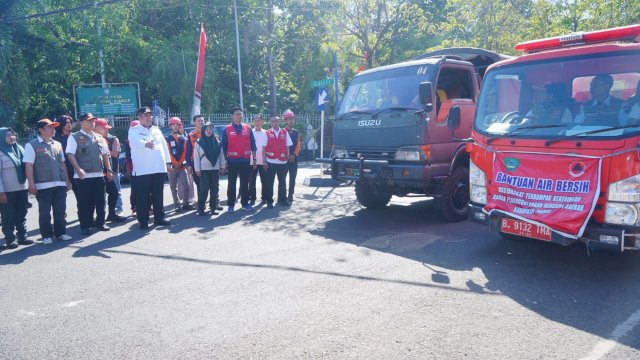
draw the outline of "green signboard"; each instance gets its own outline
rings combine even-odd
[[[139,107],[138,96],[138,88],[137,84],[108,84],[105,88],[100,86],[88,85],[79,85],[75,87],[78,114],[86,112],[90,112],[95,116],[124,115],[134,114]]]
[[[333,78],[329,78],[327,79],[319,80],[315,80],[311,81],[311,87],[313,88],[327,86],[331,86],[334,84],[334,80]]]

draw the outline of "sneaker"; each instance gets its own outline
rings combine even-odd
[[[106,221],[115,222],[122,222],[126,221],[126,218],[118,215],[109,215],[106,219]]]
[[[249,200],[249,204],[252,205],[256,204],[255,203],[255,200]]]
[[[52,244],[53,241],[51,237],[47,237],[46,239],[45,237],[42,241],[43,244],[46,245]]]
[[[194,209],[194,207],[188,204],[182,206],[182,210],[187,211],[195,210]]]
[[[268,203],[267,205],[267,209],[273,209],[274,207],[272,203]]]
[[[227,212],[232,213],[230,212],[234,212],[234,207],[232,204],[230,207],[229,205]]]
[[[180,213],[184,210],[183,209],[179,204],[175,204],[177,205],[174,205],[174,210],[176,213]]]
[[[219,205],[217,205],[215,209],[220,211],[223,210],[225,209],[221,206]]]
[[[33,244],[33,241],[25,238],[21,239],[18,239],[17,242],[20,245],[29,245]]]
[[[88,228],[85,228],[81,229],[81,234],[84,235],[91,235],[92,233],[92,231]]]
[[[198,216],[204,216],[208,215],[202,210],[199,210],[197,213]]]
[[[72,237],[66,234],[63,235],[58,237],[57,236],[56,240],[64,241],[68,241],[72,240]]]
[[[165,226],[170,226],[171,224],[171,222],[167,220],[163,219],[164,220],[158,220],[154,221],[155,226],[156,225]]]
[[[17,242],[15,241],[11,241],[13,242],[6,243],[5,247],[8,249],[14,249],[18,247],[19,246]]]
[[[247,204],[242,206],[242,210],[251,211],[253,211],[253,208],[251,204]]]

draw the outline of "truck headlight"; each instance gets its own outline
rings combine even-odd
[[[484,205],[487,201],[486,178],[485,172],[475,165],[473,161],[471,161],[469,170],[470,174],[470,199],[472,202]]]
[[[430,145],[421,145],[417,147],[410,147],[400,148],[396,151],[394,159],[397,161],[429,161],[431,154]]]
[[[614,183],[610,184],[608,190],[608,201],[631,202],[640,203],[640,174],[622,180]]]
[[[348,158],[348,152],[346,148],[337,146],[334,148],[333,155],[334,157],[341,158]]]
[[[611,202],[608,202],[606,206],[605,217],[605,222],[610,224],[625,225],[636,225],[638,221],[638,209],[637,205]]]

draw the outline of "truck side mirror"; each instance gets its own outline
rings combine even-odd
[[[449,110],[448,116],[447,119],[447,125],[451,131],[452,133],[452,137],[454,137],[454,131],[460,127],[461,116],[460,107],[457,105],[453,105]]]
[[[430,112],[433,108],[433,86],[431,82],[422,82],[419,86],[419,91],[420,103],[423,104],[425,111]]]

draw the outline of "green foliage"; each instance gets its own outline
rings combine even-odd
[[[270,108],[268,57],[272,53],[278,113],[289,107],[297,112],[315,111],[311,81],[332,77],[334,50],[339,56],[340,88],[344,89],[357,70],[367,51],[366,68],[388,64],[412,58],[430,49],[451,46],[474,46],[514,55],[513,45],[521,41],[569,33],[631,24],[640,22],[640,0],[419,0],[273,0],[273,9],[265,0],[237,0],[244,102],[246,111],[267,113]],[[58,12],[53,15],[13,20],[24,16],[87,5],[86,0],[3,0],[0,9],[0,124],[25,129],[31,127],[41,117],[54,117],[62,113],[74,113],[73,86],[77,84],[96,84],[101,82],[99,54],[102,49],[106,82],[139,82],[142,103],[148,105],[156,98],[166,111],[190,113],[197,57],[200,22],[205,24],[208,40],[202,103],[203,112],[224,112],[240,103],[233,5],[229,0],[133,0],[116,2],[100,7],[84,7],[80,10]],[[274,19],[271,33],[268,21],[271,11]]]

